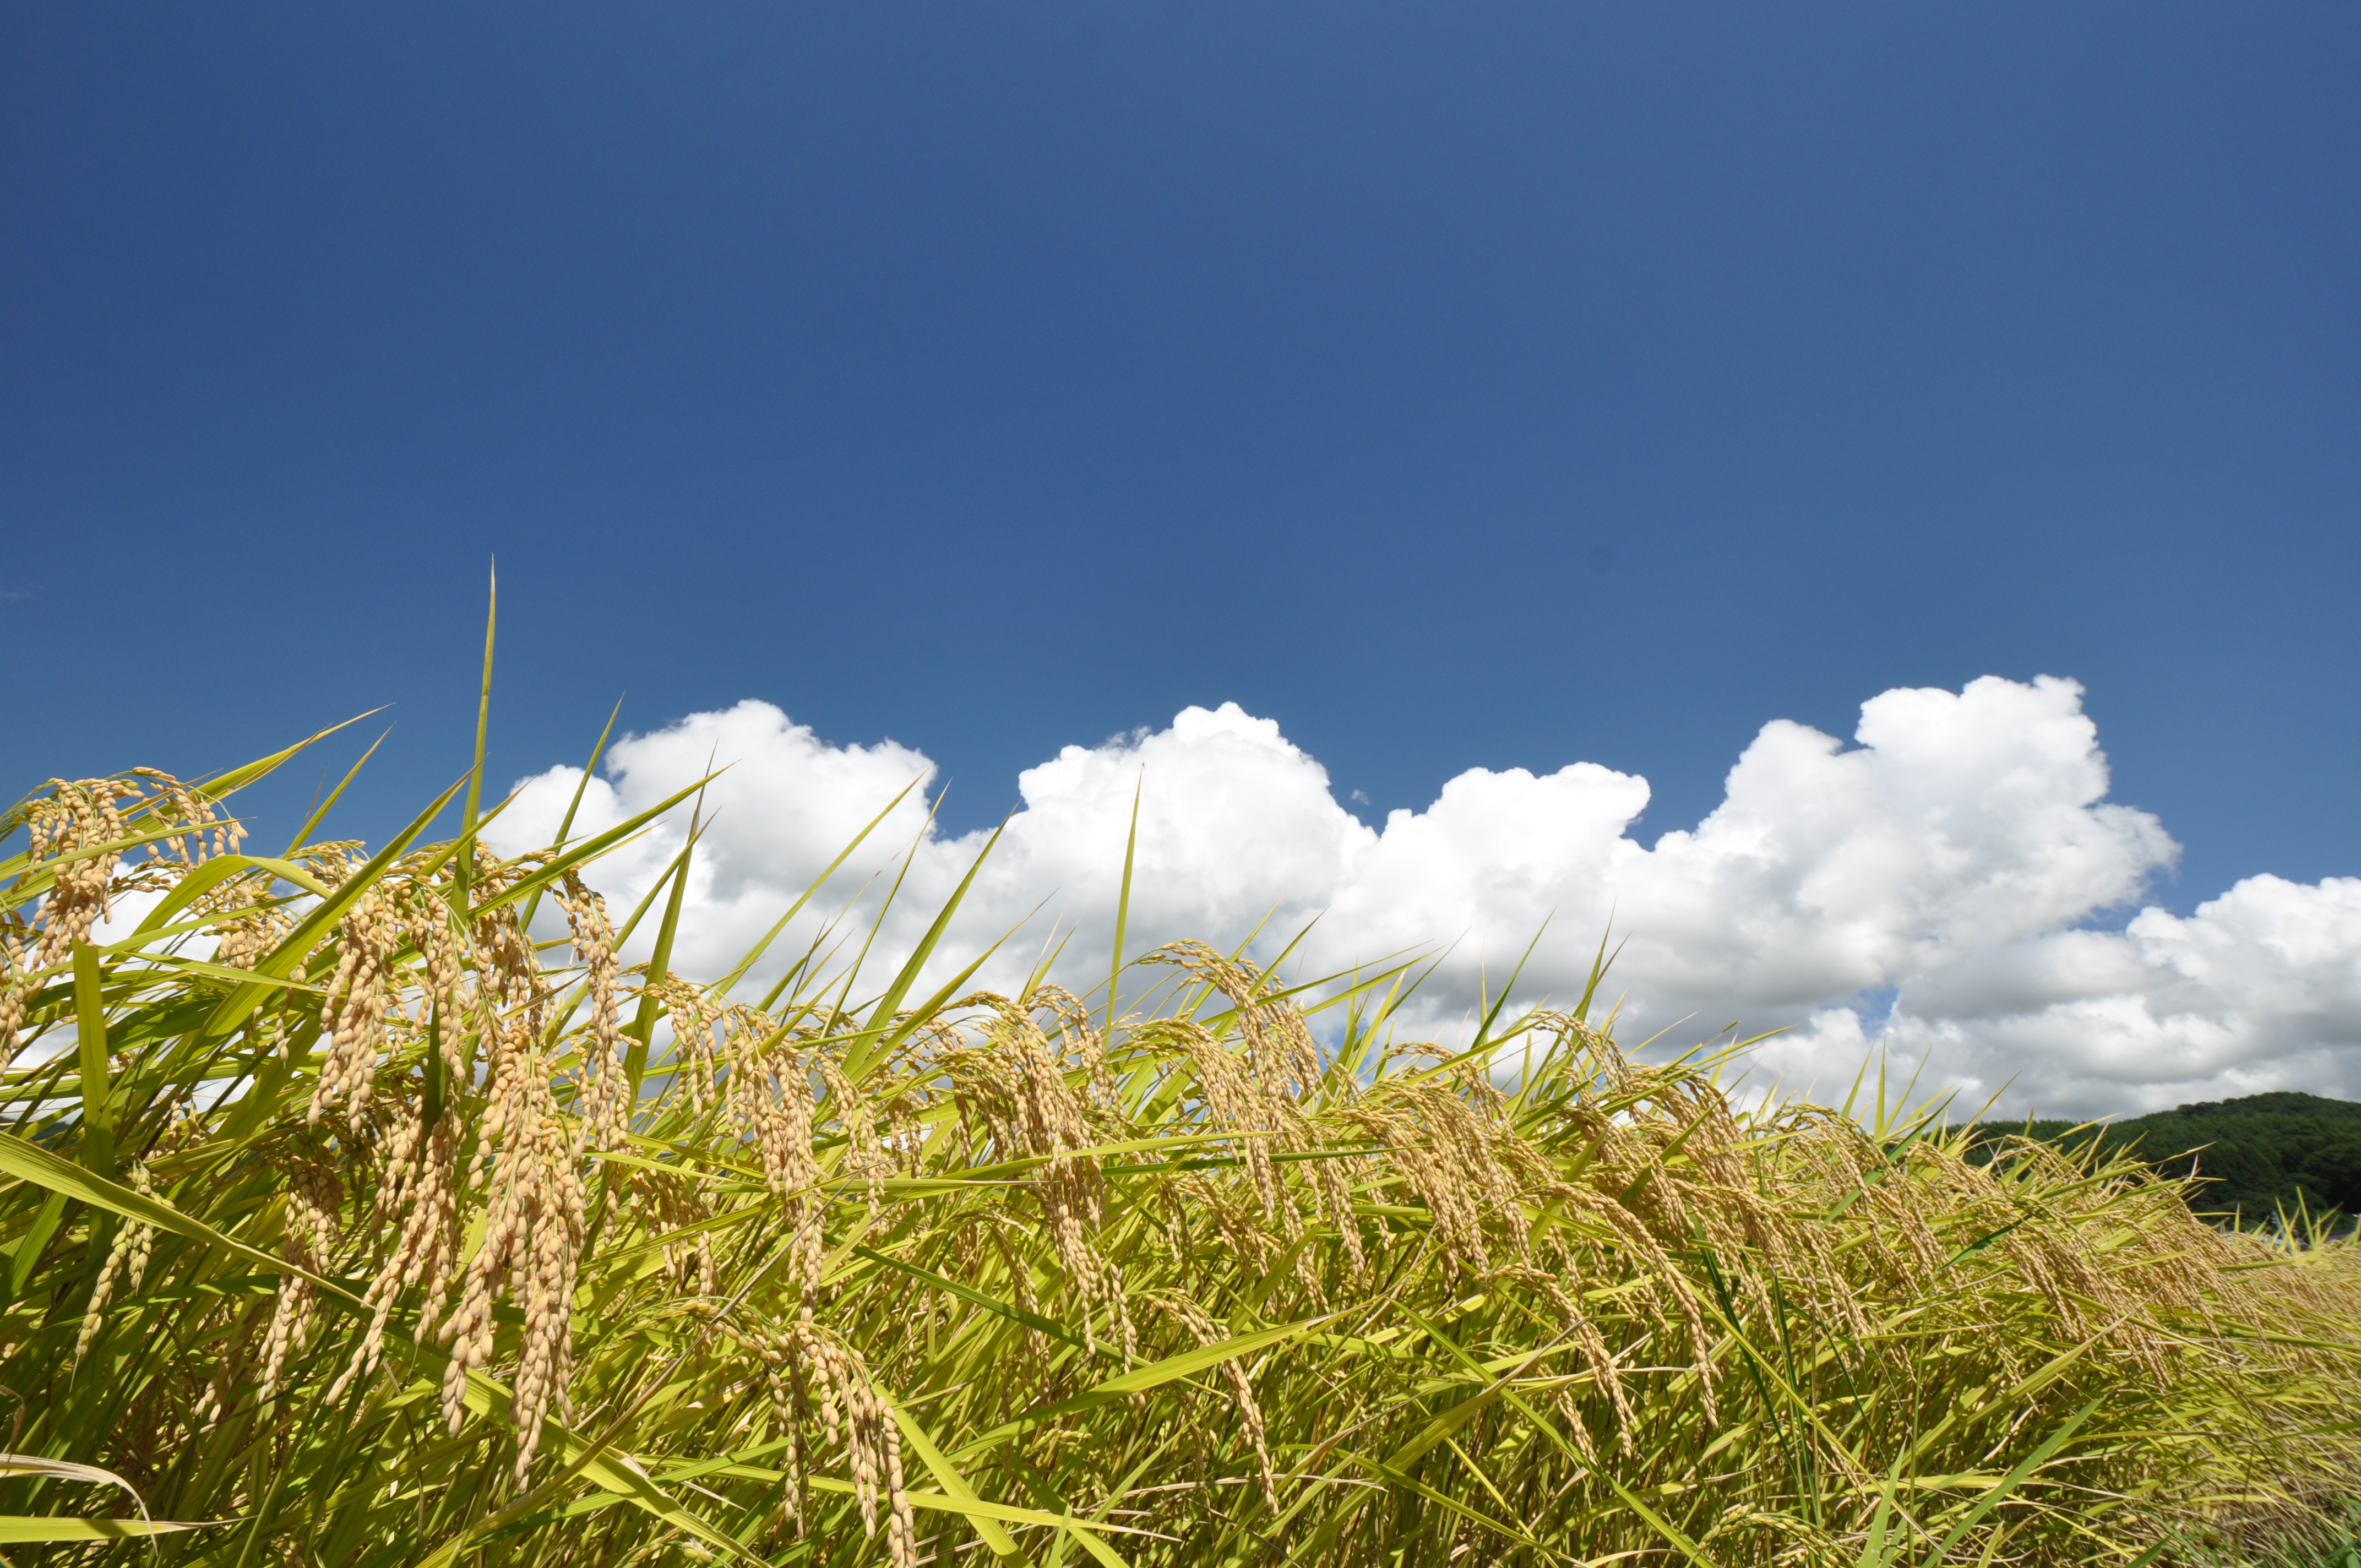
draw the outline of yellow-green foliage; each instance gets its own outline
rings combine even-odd
[[[915,990],[925,949],[882,985],[800,965],[765,1003],[619,965],[605,910],[572,872],[621,833],[512,861],[414,830],[379,853],[326,843],[254,859],[214,824],[217,800],[269,762],[193,790],[155,774],[50,787],[19,807],[5,976],[0,1372],[12,1433],[0,1543],[11,1561],[615,1564],[675,1561],[1220,1563],[2126,1562],[2173,1530],[2235,1532],[2301,1514],[2361,1469],[2361,1285],[2351,1252],[2219,1235],[2144,1168],[2026,1146],[1986,1168],[1933,1122],[1788,1104],[1741,1113],[1700,1068],[1634,1065],[1581,1010],[1498,1022],[1457,1056],[1389,1044],[1389,982],[1284,993],[1256,968],[1192,945],[1146,955],[1159,1003],[1106,1029],[1104,1008],[1038,981],[1019,998]],[[128,886],[168,891],[138,934],[93,948],[92,921]],[[572,933],[536,955],[521,923],[537,904]]]

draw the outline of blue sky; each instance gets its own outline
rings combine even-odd
[[[214,8],[18,3],[0,17],[0,594],[18,696],[0,749],[10,788],[142,762],[197,773],[380,703],[400,721],[347,825],[371,834],[466,764],[486,561],[500,557],[504,620],[493,772],[504,781],[581,756],[619,692],[636,729],[762,697],[838,742],[902,740],[941,765],[954,829],[999,817],[1021,768],[1200,704],[1275,718],[1375,822],[1466,769],[1598,762],[1652,782],[1642,836],[1696,823],[1761,725],[1785,717],[1849,737],[1862,702],[1889,688],[2053,674],[2081,680],[2122,800],[2156,813],[2187,853],[2156,896],[2181,911],[2244,876],[2361,873],[2354,591],[2361,568],[2361,11],[2341,5],[2028,6],[362,5]]]

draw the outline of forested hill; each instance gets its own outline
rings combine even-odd
[[[2276,1091],[2224,1101],[2195,1103],[2084,1130],[2069,1141],[2097,1135],[2107,1148],[2130,1147],[2165,1174],[2180,1178],[2194,1171],[2207,1181],[2194,1201],[2202,1211],[2240,1212],[2250,1218],[2267,1216],[2276,1205],[2294,1206],[2300,1198],[2316,1212],[2333,1207],[2361,1214],[2361,1103],[2292,1091]],[[1993,1135],[2022,1132],[2045,1139],[2067,1139],[2078,1124],[2043,1119],[2028,1123],[1987,1123],[1980,1129]]]

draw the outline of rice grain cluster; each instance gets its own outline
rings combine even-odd
[[[1982,1164],[1927,1111],[1735,1104],[1708,1064],[1629,1060],[1590,1004],[1498,1017],[1465,1049],[1395,1039],[1402,971],[1286,985],[1241,954],[1181,943],[1137,958],[1132,1014],[1038,976],[1005,996],[935,974],[924,948],[892,977],[797,970],[759,1005],[708,985],[635,961],[582,869],[645,821],[512,861],[415,826],[380,852],[324,840],[250,857],[221,802],[287,754],[197,785],[152,772],[51,784],[16,808],[1,992],[0,1382],[18,1454],[98,1469],[135,1489],[161,1534],[90,1532],[95,1496],[60,1474],[4,1478],[9,1560],[329,1563],[983,1563],[1216,1564],[2103,1563],[2299,1530],[2361,1472],[2361,1274],[2349,1244],[2219,1233],[2144,1168],[2029,1142]],[[133,888],[162,894],[134,934],[93,948],[97,920]]]

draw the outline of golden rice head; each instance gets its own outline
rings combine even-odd
[[[1240,1424],[1257,1455],[1266,1502],[1275,1512],[1279,1506],[1276,1476],[1268,1444],[1268,1430],[1265,1416],[1254,1394],[1250,1379],[1237,1357],[1230,1357],[1219,1363],[1225,1379],[1229,1383]],[[1202,1347],[1214,1345],[1231,1337],[1226,1330],[1213,1321],[1200,1304],[1182,1293],[1171,1292],[1158,1294],[1153,1300],[1181,1323]]]
[[[370,1375],[380,1363],[384,1333],[395,1304],[411,1287],[422,1287],[419,1332],[423,1338],[434,1336],[461,1246],[458,1192],[460,1183],[459,1118],[449,1106],[431,1127],[424,1124],[422,1102],[389,1141],[375,1211],[379,1226],[391,1225],[395,1238],[381,1259],[365,1298],[371,1319],[348,1365],[327,1396],[333,1404],[355,1378]]]
[[[1104,1185],[1096,1157],[1080,1152],[1096,1144],[1086,1102],[1069,1081],[1070,1068],[1031,1016],[1034,1010],[992,992],[977,992],[958,1004],[984,1010],[980,1044],[948,1050],[935,1065],[951,1080],[963,1120],[982,1124],[999,1157],[1028,1157],[1047,1162],[1028,1183],[1040,1207],[1061,1274],[1081,1307],[1086,1347],[1094,1354],[1102,1315],[1109,1333],[1130,1355],[1137,1339],[1126,1310],[1121,1276],[1094,1243],[1104,1218]],[[1041,1001],[1041,1007],[1060,1019],[1062,1032],[1074,1026],[1060,1008],[1062,994]],[[1092,1047],[1080,1047],[1082,1062],[1074,1070],[1090,1088]]]
[[[478,963],[465,931],[444,899],[432,889],[412,889],[403,902],[403,935],[419,956],[412,981],[416,1011],[412,1022],[434,1035],[452,1082],[466,1078],[465,1042],[472,1031],[468,1027],[471,1000],[467,972]]]
[[[1107,1054],[1107,1038],[1096,1028],[1091,1009],[1067,989],[1044,982],[1024,998],[1021,1006],[1026,1013],[1049,1012],[1056,1021],[1064,1051],[1074,1056],[1088,1087],[1102,1106],[1112,1106],[1115,1092]]]
[[[0,973],[0,1069],[5,1069],[17,1046],[34,983],[28,973],[27,927],[11,912],[0,912],[0,961],[5,961],[5,973]]]
[[[154,1227],[136,1221],[124,1223],[114,1236],[107,1257],[89,1299],[77,1337],[72,1365],[79,1367],[100,1332],[110,1299],[119,1279],[125,1281],[125,1288],[136,1293],[143,1278],[152,1252]],[[144,1163],[134,1163],[131,1173],[136,1190],[145,1196],[153,1196],[150,1176]]]
[[[817,1109],[817,1114],[832,1114],[846,1140],[845,1171],[862,1181],[872,1217],[878,1212],[884,1198],[884,1181],[895,1172],[893,1152],[878,1131],[873,1106],[845,1074],[837,1058],[824,1049],[816,1049],[811,1055],[827,1096]]]
[[[119,803],[140,798],[138,791],[113,779],[70,781],[51,779],[49,795],[31,804],[26,814],[28,861],[38,865],[129,836]],[[109,896],[120,853],[98,853],[59,865],[38,917],[43,938],[31,966],[43,969],[60,961],[110,910]]]
[[[620,1150],[626,1146],[630,1107],[620,1012],[620,967],[613,931],[602,898],[569,870],[555,896],[567,919],[577,963],[581,966],[589,1016],[580,1035],[581,1069],[577,1087],[587,1147],[598,1150]]]
[[[339,958],[323,1004],[320,1028],[328,1044],[306,1115],[307,1124],[316,1125],[341,1098],[346,1103],[347,1129],[358,1129],[373,1086],[380,1048],[379,1025],[391,999],[392,962],[402,943],[403,925],[397,890],[382,882],[363,891],[339,923]]]
[[[818,1387],[821,1423],[829,1442],[843,1444],[865,1536],[875,1538],[881,1500],[885,1504],[888,1557],[895,1568],[915,1568],[917,1558],[914,1512],[905,1486],[898,1428],[862,1355],[834,1335],[808,1323],[798,1323],[779,1338],[784,1359],[798,1377],[807,1376]]]
[[[344,1190],[332,1167],[316,1156],[293,1162],[287,1173],[282,1254],[294,1271],[280,1275],[273,1317],[264,1341],[265,1367],[258,1398],[266,1402],[277,1394],[289,1355],[300,1351],[307,1339],[317,1299],[317,1286],[310,1277],[329,1273],[340,1235]]]
[[[714,1105],[718,1091],[718,1069],[726,1047],[721,1032],[726,1010],[709,1001],[702,990],[669,971],[659,980],[646,982],[642,992],[656,996],[673,1028],[675,1064],[695,1111],[700,1115]]]
[[[167,773],[145,767],[130,769],[128,778],[139,780],[148,796],[143,802],[150,820],[182,825],[191,831],[157,840],[148,849],[151,859],[171,859],[183,867],[192,867],[209,857],[235,851],[247,835],[242,823],[221,817],[215,803]]]
[[[781,1200],[789,1237],[791,1272],[797,1284],[806,1322],[814,1317],[826,1252],[824,1232],[827,1195],[819,1189],[824,1177],[814,1146],[818,1110],[811,1081],[822,1056],[770,1029],[760,1013],[742,1012],[724,1041],[729,1066],[722,1086],[726,1119],[732,1130],[753,1146],[770,1191]]]
[[[444,1382],[443,1413],[455,1434],[464,1420],[467,1375],[489,1362],[494,1339],[493,1307],[502,1294],[513,1298],[525,1318],[512,1400],[518,1446],[515,1475],[521,1484],[537,1448],[542,1420],[554,1401],[564,1407],[571,1362],[571,1304],[585,1226],[585,1207],[577,1140],[561,1120],[538,1047],[539,987],[511,983],[507,990],[520,1003],[486,1020],[493,1058],[476,1168],[486,1195],[482,1239],[461,1281],[459,1304],[440,1332],[454,1345]]]
[[[62,962],[110,909],[121,854],[107,851],[55,865],[50,886],[29,926],[19,925],[12,916],[5,949],[9,972],[0,979],[0,1069],[12,1059],[38,973]],[[27,861],[34,867],[128,836],[119,802],[140,799],[140,791],[123,781],[107,779],[71,781],[51,779],[47,795],[31,799],[18,808],[28,836]]]
[[[191,1402],[190,1419],[197,1431],[208,1431],[219,1420],[243,1382],[247,1364],[247,1331],[252,1317],[259,1311],[246,1299],[228,1306],[230,1319],[219,1335],[200,1334],[192,1365],[207,1370]]]
[[[1228,959],[1202,942],[1184,941],[1169,944],[1143,957],[1141,962],[1178,966],[1232,1002],[1237,1026],[1247,1046],[1246,1057],[1257,1086],[1266,1093],[1309,1102],[1322,1086],[1317,1048],[1300,1011],[1289,1002],[1272,994],[1277,985],[1249,962]]]
[[[1336,1113],[1339,1120],[1360,1130],[1382,1148],[1387,1168],[1399,1172],[1432,1219],[1431,1237],[1448,1269],[1481,1277],[1493,1266],[1488,1221],[1521,1243],[1525,1227],[1510,1222],[1517,1196],[1475,1111],[1450,1088],[1432,1082],[1384,1082]]]
[[[294,929],[294,920],[272,899],[269,877],[261,874],[237,876],[225,881],[201,905],[213,918],[216,943],[213,961],[233,969],[252,970],[262,958],[277,948]]]
[[[533,944],[520,924],[518,904],[508,903],[481,914],[473,924],[472,938],[480,983],[489,987],[502,1010],[530,1012],[529,1027],[537,1036],[544,1021],[541,1015],[552,994]],[[506,861],[486,855],[477,861],[478,897],[487,900],[521,878],[538,856]]]
[[[1611,1354],[1576,1305],[1586,1275],[1608,1270],[1609,1251],[1637,1288],[1620,1299],[1663,1337],[1687,1343],[1708,1421],[1719,1421],[1715,1359],[1707,1312],[1675,1250],[1691,1243],[1690,1202],[1677,1188],[1691,1178],[1668,1157],[1686,1150],[1679,1139],[1729,1135],[1736,1124],[1700,1122],[1691,1073],[1636,1068],[1623,1060],[1608,1038],[1576,1020],[1543,1018],[1541,1026],[1560,1028],[1570,1089],[1565,1124],[1587,1148],[1569,1149],[1583,1180],[1566,1182],[1548,1156],[1527,1142],[1508,1120],[1507,1102],[1489,1084],[1451,1072],[1381,1080],[1334,1116],[1365,1133],[1433,1220],[1428,1234],[1447,1269],[1471,1279],[1535,1277],[1529,1212],[1563,1216],[1543,1231],[1543,1244],[1560,1283],[1542,1295],[1565,1323],[1621,1420],[1628,1446],[1631,1407]],[[1397,1052],[1447,1062],[1450,1057],[1434,1048],[1399,1047]],[[1495,1265],[1497,1245],[1505,1243],[1514,1255]]]
[[[660,1243],[665,1272],[676,1290],[701,1298],[716,1294],[718,1277],[706,1221],[711,1217],[712,1206],[692,1172],[658,1171],[637,1166],[630,1168],[620,1186],[624,1209],[635,1228],[652,1233]]]
[[[1192,1075],[1208,1129],[1237,1134],[1238,1150],[1267,1216],[1275,1213],[1279,1204],[1279,1182],[1270,1147],[1275,1118],[1273,1104],[1257,1091],[1238,1058],[1206,1027],[1187,1017],[1153,1020],[1133,1031],[1133,1045],[1148,1049],[1179,1047]]]

